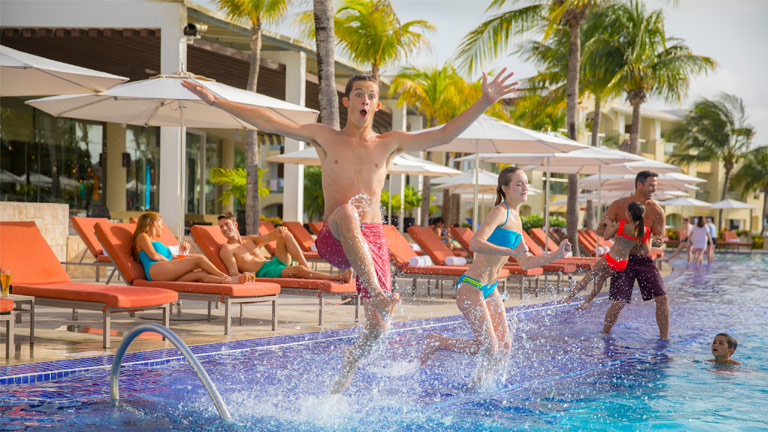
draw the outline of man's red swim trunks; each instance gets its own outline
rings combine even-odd
[[[382,224],[361,224],[362,237],[367,241],[380,287],[387,292],[392,292],[389,259],[389,250],[386,243]],[[349,269],[351,265],[344,251],[341,242],[332,234],[326,222],[318,233],[315,244],[319,255],[333,266],[342,269]],[[356,280],[357,293],[363,298],[371,298],[370,294],[357,275]]]

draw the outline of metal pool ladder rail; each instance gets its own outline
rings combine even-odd
[[[155,323],[149,323],[138,326],[125,337],[117,351],[114,358],[111,370],[110,379],[110,392],[112,404],[116,406],[119,402],[119,372],[121,363],[127,349],[133,340],[142,333],[147,332],[155,332],[161,334],[173,344],[184,356],[193,368],[211,397],[222,419],[227,421],[231,421],[231,416],[226,406],[219,393],[206,372],[189,348],[175,333],[166,327]]]

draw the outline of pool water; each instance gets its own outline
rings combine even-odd
[[[214,345],[220,352],[198,356],[236,419],[231,425],[220,420],[212,402],[190,367],[180,360],[159,366],[124,365],[120,377],[121,406],[114,408],[109,403],[108,368],[93,369],[53,381],[0,385],[0,430],[253,430],[298,431],[419,430],[768,430],[768,283],[763,275],[768,266],[768,255],[720,255],[712,266],[689,267],[678,279],[668,284],[672,320],[669,343],[659,342],[653,302],[642,302],[638,295],[624,310],[611,336],[598,334],[608,301],[601,295],[586,312],[554,304],[512,308],[508,311],[515,343],[499,380],[479,390],[468,386],[478,360],[467,355],[439,352],[424,369],[415,361],[428,331],[469,338],[471,332],[461,316],[394,325],[386,344],[361,365],[350,388],[341,396],[327,394],[341,364],[343,351],[355,339],[355,331],[336,331],[263,340],[251,347],[235,343]],[[734,358],[745,364],[739,368],[709,364],[711,341],[718,332],[728,332],[740,342]],[[167,356],[175,356],[174,350],[163,350]]]

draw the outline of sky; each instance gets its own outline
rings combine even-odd
[[[768,0],[678,0],[676,5],[672,0],[646,0],[646,9],[664,9],[667,36],[682,38],[695,54],[712,57],[719,65],[710,75],[696,77],[692,80],[688,96],[680,105],[670,105],[660,100],[650,99],[645,106],[658,109],[671,109],[690,108],[694,101],[702,97],[713,98],[723,92],[734,94],[742,98],[747,110],[748,122],[756,128],[757,134],[753,140],[753,146],[768,145],[768,83],[764,75],[768,67],[768,47]],[[485,12],[491,0],[390,0],[401,21],[426,20],[434,24],[436,30],[429,35],[431,48],[407,60],[411,64],[440,66],[452,57],[462,38],[495,12]],[[488,65],[485,69],[506,67],[514,71],[517,77],[524,78],[536,74],[535,67],[512,55],[507,55]],[[291,25],[283,24],[272,28],[280,33],[291,35]],[[311,0],[303,0],[292,12],[311,8]],[[198,0],[199,3],[215,9],[210,0]],[[514,7],[525,2],[509,1],[507,7]],[[517,41],[510,44],[509,51],[515,51]],[[290,24],[291,17],[285,21]]]

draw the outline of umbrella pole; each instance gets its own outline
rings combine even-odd
[[[184,160],[185,152],[185,135],[186,129],[184,125],[183,103],[179,101],[180,124],[179,131],[179,162],[180,184],[179,203],[178,230],[178,235],[179,247],[184,243],[184,216],[185,190],[185,177],[186,177]]]
[[[479,160],[479,148],[476,148],[474,168],[475,173],[474,180],[474,186],[473,209],[473,232],[477,233],[478,217],[478,184],[479,172],[478,168]]]
[[[400,182],[402,192],[400,206],[399,218],[398,223],[399,230],[401,233],[404,232],[404,211],[405,189],[405,175],[401,173]]]
[[[546,157],[546,183],[544,191],[544,210],[545,232],[545,246],[544,250],[548,252],[549,228],[548,208],[549,202],[550,171],[549,158],[550,157]]]

